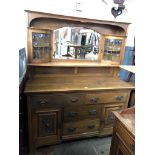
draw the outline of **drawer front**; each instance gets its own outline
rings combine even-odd
[[[90,118],[97,118],[97,117],[99,118],[101,114],[101,106],[99,105],[90,105],[86,106],[78,106],[74,107],[64,108],[64,121],[72,121],[81,119]]]
[[[74,93],[76,94],[71,93],[70,94],[66,94],[65,96],[66,98],[65,103],[69,105],[80,105],[84,104],[84,94],[80,94]]]
[[[37,94],[39,95],[34,95],[30,96],[30,100],[32,107],[33,108],[37,108],[58,106],[62,106],[62,107],[66,105],[84,104],[83,103],[84,98],[82,94]]]
[[[127,101],[129,94],[130,93],[125,92],[121,91],[123,92],[112,92],[96,93],[92,93],[86,94],[85,101],[86,104],[97,104],[104,103],[119,102],[123,102]]]
[[[33,109],[34,108],[39,108],[46,107],[50,107],[55,104],[59,104],[63,101],[65,101],[65,95],[52,95],[44,94],[46,95],[42,94],[40,94],[36,95],[30,96],[30,101]]]
[[[63,128],[63,135],[69,135],[80,134],[85,133],[94,132],[99,130],[100,123],[100,119],[94,119],[90,120],[88,119],[86,120],[78,121],[73,123],[69,122],[70,123],[64,123]]]
[[[126,130],[119,122],[118,124],[116,133],[119,138],[122,139],[122,142],[123,140],[129,150],[134,153],[135,145],[135,141],[133,137],[132,137],[128,131],[129,130]]]

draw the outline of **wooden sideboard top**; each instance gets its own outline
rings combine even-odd
[[[102,90],[106,90],[125,89],[134,89],[134,84],[129,83],[125,82],[113,77],[106,77],[94,75],[87,76],[77,75],[79,76],[71,75],[52,75],[48,77],[42,76],[37,76],[27,81],[24,92],[27,93],[33,93],[60,92],[66,91],[73,92],[83,91]]]
[[[62,60],[60,61],[51,62],[41,63],[29,63],[28,66],[38,66],[51,67],[49,66],[53,67],[51,66],[55,67],[53,66],[60,67],[120,67],[118,66],[120,65],[116,64],[111,65],[110,62],[106,62],[106,61],[103,63],[94,62],[87,60],[86,60],[83,62],[79,60],[69,60],[69,62],[66,61],[68,60]]]
[[[117,119],[121,121],[121,122],[131,134],[135,137],[135,107],[130,108],[126,109],[121,112],[113,112],[114,114],[117,118]]]

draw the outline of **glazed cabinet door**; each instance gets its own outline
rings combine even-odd
[[[60,109],[52,110],[53,109],[49,110],[36,111],[33,117],[33,125],[32,123],[33,129],[33,135],[35,135],[34,138],[35,146],[38,147],[40,146],[52,144],[57,142],[60,141],[60,137],[61,119],[61,111]]]
[[[52,56],[51,55],[52,48],[51,44],[52,38],[52,31],[50,30],[44,30],[32,29],[28,29],[28,57],[29,63],[36,63],[43,62],[47,62],[51,61]]]
[[[122,37],[116,37],[110,36],[106,36],[105,38],[104,36],[103,47],[104,45],[103,50],[104,48],[102,55],[102,60],[107,63],[112,64],[121,64],[122,61],[125,48],[124,49],[125,45],[125,39]]]

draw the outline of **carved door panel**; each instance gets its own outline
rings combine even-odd
[[[107,127],[112,127],[114,122],[114,116],[112,112],[115,111],[119,111],[123,109],[124,109],[124,103],[119,103],[115,104],[108,104],[104,105],[103,111],[104,121],[104,126]]]
[[[33,129],[34,140],[36,147],[42,146],[44,145],[48,145],[60,141],[60,136],[61,118],[61,113],[60,109],[55,109],[57,110],[48,110],[36,111],[36,112],[33,118],[33,122],[32,127],[33,125],[34,131]]]

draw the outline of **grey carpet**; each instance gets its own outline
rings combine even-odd
[[[103,144],[105,145],[101,145],[94,147],[94,149],[96,153],[96,155],[109,155],[110,149],[110,144]]]
[[[30,155],[109,155],[109,153],[111,142],[111,136],[107,137],[97,138],[93,138],[88,139],[73,141],[65,142],[61,144],[56,145],[48,147],[44,147],[37,151],[39,152],[35,153],[28,154]]]

